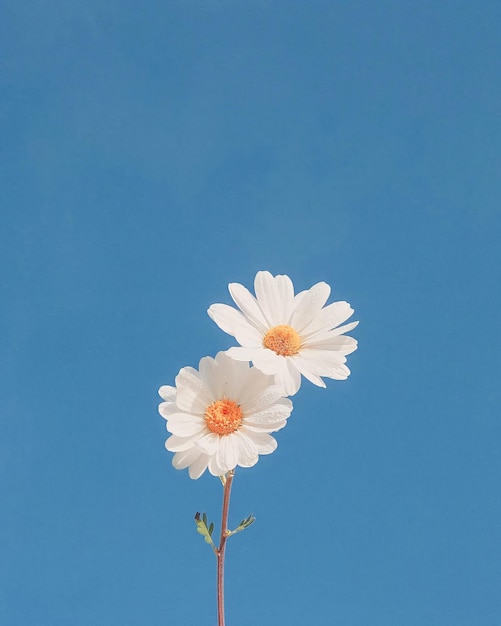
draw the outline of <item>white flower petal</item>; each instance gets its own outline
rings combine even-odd
[[[236,444],[232,435],[221,436],[219,447],[216,453],[216,458],[218,466],[223,469],[224,473],[225,473],[235,468],[238,462],[238,446]]]
[[[283,306],[280,298],[280,294],[275,279],[270,272],[265,271],[261,271],[256,274],[254,283],[257,302],[263,312],[269,328],[286,322],[283,312]]]
[[[355,328],[359,325],[359,321],[355,321],[338,327],[329,332],[333,334],[340,334],[349,332],[353,329]]]
[[[359,322],[355,321],[326,331],[319,331],[312,334],[304,344],[307,345],[315,344],[323,342],[324,340],[333,338],[348,332],[358,326]]]
[[[259,433],[248,431],[244,427],[240,431],[250,437],[257,449],[259,454],[270,454],[275,451],[278,445],[276,441],[271,435],[264,433]]]
[[[240,431],[237,431],[234,436],[235,443],[238,447],[238,465],[241,467],[252,467],[258,462],[258,450],[252,439]]]
[[[286,426],[287,424],[286,420],[281,422],[277,422],[270,427],[269,425],[265,426],[255,425],[251,423],[246,423],[245,429],[254,433],[262,433],[277,432]]]
[[[284,395],[282,387],[276,383],[275,377],[270,377],[272,384],[255,390],[257,391],[253,396],[248,398],[246,402],[242,402],[240,405],[245,416],[249,416],[271,408],[274,408],[287,402],[283,397]]]
[[[236,305],[240,308],[243,313],[258,330],[264,335],[268,328],[268,324],[261,309],[258,304],[256,299],[252,295],[244,286],[238,283],[230,283],[228,287],[230,294]]]
[[[192,447],[193,447],[193,437],[180,437],[176,435],[172,435],[166,440],[165,445],[166,449],[172,452],[177,452],[184,451]]]
[[[238,343],[245,347],[255,348],[261,346],[263,337],[261,332],[253,326],[252,326],[246,321],[236,328],[234,336]]]
[[[177,389],[176,403],[181,410],[191,412],[202,414],[205,412],[206,408],[212,401],[211,396],[200,377],[198,372],[194,369],[190,367],[183,367],[180,371],[175,381]]]
[[[265,393],[270,404],[276,401],[280,401],[282,394],[280,389],[276,389],[274,382],[274,377],[265,374],[255,367],[251,367],[246,378],[246,382],[241,388],[239,396],[240,399],[239,404],[245,414],[257,411],[256,402],[261,406],[262,402],[261,398]]]
[[[208,432],[201,437],[197,439],[196,444],[197,448],[203,452],[208,455],[212,455],[216,453],[219,446],[219,437],[216,433]]]
[[[346,358],[342,352],[338,351],[306,349],[301,351],[300,355],[296,355],[295,360],[301,359],[308,364],[308,368],[319,375],[323,375],[323,371],[327,368],[337,367],[345,362]]]
[[[225,397],[236,401],[235,398],[240,398],[242,387],[247,384],[250,366],[247,360],[243,362],[234,360],[224,352],[220,352],[215,358],[219,368],[218,373],[220,380],[219,388],[220,392],[218,399]]]
[[[271,424],[278,421],[282,421],[290,416],[292,409],[292,405],[291,401],[285,398],[281,398],[282,402],[275,402],[271,404],[264,399],[261,403],[263,408],[257,409],[259,402],[256,402],[256,409],[252,412],[246,413],[243,421],[246,426],[250,423],[257,425],[258,424],[264,425],[267,424]],[[271,427],[269,431],[273,430]]]
[[[223,352],[217,354],[215,359],[208,357],[201,359],[199,366],[201,379],[209,392],[210,400],[209,404],[223,398],[231,398],[239,393],[243,381],[245,381],[249,365],[247,361],[238,363]]]
[[[253,358],[258,352],[263,350],[263,348],[247,348],[236,346],[228,349],[225,353],[234,360],[239,361],[253,361]]]
[[[312,368],[311,363],[301,357],[301,356],[297,355],[293,357],[294,363],[302,375],[308,380],[314,384],[320,387],[327,387],[323,381],[315,372]]]
[[[281,370],[285,358],[266,348],[255,349],[252,361],[255,367],[265,374],[270,375],[276,375],[277,371]],[[234,349],[230,349],[230,352]]]
[[[358,343],[354,338],[345,335],[329,336],[320,341],[312,342],[307,343],[304,349],[301,350],[301,354],[308,352],[311,350],[318,351],[329,351],[338,352],[344,355],[350,354],[357,349]]]
[[[299,371],[295,366],[293,360],[289,357],[279,357],[280,360],[279,365],[275,373],[275,382],[281,389],[283,395],[288,396],[295,395],[299,389],[301,384],[301,375]]]
[[[165,385],[160,387],[158,392],[159,394],[165,401],[170,402],[175,402],[176,396],[177,391],[176,388],[168,385]]]
[[[257,432],[264,432],[268,433],[275,432],[282,429],[287,423],[287,419],[292,411],[292,402],[290,406],[284,405],[275,405],[272,407],[245,417],[242,423],[245,428]],[[285,398],[282,399],[291,402]]]
[[[164,402],[159,405],[158,410],[160,415],[165,419],[169,419],[170,416],[176,413],[179,413],[179,409],[175,403],[169,402]]]
[[[262,342],[262,333],[256,327],[251,324],[246,316],[229,305],[221,304],[213,304],[208,310],[209,315],[222,330],[235,337],[239,343],[245,346],[252,347],[259,346]]]
[[[343,364],[336,367],[329,369],[328,373],[322,375],[327,376],[333,379],[339,380],[343,380],[347,379],[350,374],[350,369],[345,365]]]
[[[208,468],[210,473],[214,476],[223,476],[226,472],[225,470],[218,465],[217,459],[216,455],[209,457],[208,464]]]
[[[173,466],[177,469],[184,469],[194,462],[199,458],[202,453],[196,448],[191,448],[184,451],[176,452],[172,460]]]
[[[271,406],[264,409],[245,416],[243,424],[248,430],[263,432],[274,432],[279,430],[285,426],[287,418],[290,416],[292,409],[292,402],[288,399],[282,398]]]
[[[189,475],[191,479],[197,479],[204,473],[207,468],[208,462],[208,456],[202,453],[197,459],[190,464],[189,469]]]
[[[305,329],[311,322],[317,316],[327,300],[330,294],[330,286],[323,281],[312,286],[309,290],[302,292],[295,297],[295,308],[291,320],[291,326],[302,336]]]
[[[229,305],[220,303],[212,304],[208,309],[207,312],[210,318],[225,332],[233,336],[235,332],[235,326],[246,321],[245,316],[234,308]]]
[[[203,357],[199,363],[199,375],[205,389],[209,390],[208,396],[210,401],[208,404],[221,397],[222,391],[222,379],[219,373],[219,367],[214,358],[208,357]]]
[[[352,315],[354,311],[348,303],[344,301],[338,301],[340,302],[335,302],[322,309],[300,332],[302,339],[307,340],[312,337],[315,333],[322,332],[332,329],[341,324]]]
[[[200,433],[204,430],[205,425],[194,422],[185,422],[179,421],[175,422],[170,419],[167,423],[167,430],[171,433],[178,436],[183,437],[191,437]]]
[[[279,309],[278,314],[278,319],[284,321],[282,322],[288,324],[294,309],[294,288],[291,279],[285,275],[277,275],[275,278],[275,284],[278,294]]]

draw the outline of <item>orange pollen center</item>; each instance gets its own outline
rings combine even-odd
[[[207,426],[210,431],[219,435],[227,435],[236,431],[242,422],[243,416],[241,409],[234,401],[226,399],[213,402],[206,410],[204,416]]]
[[[269,330],[264,337],[263,342],[264,347],[272,350],[277,354],[283,356],[291,356],[297,354],[301,346],[301,340],[299,335],[296,330],[287,325],[278,325]]]

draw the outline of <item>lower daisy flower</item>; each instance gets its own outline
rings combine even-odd
[[[176,469],[188,468],[191,479],[198,479],[207,469],[215,476],[222,476],[237,466],[250,467],[257,463],[259,455],[270,454],[277,448],[277,442],[269,433],[277,431],[284,427],[292,409],[292,402],[283,396],[283,389],[274,383],[273,378],[250,366],[248,362],[238,362],[221,352],[214,358],[208,357],[201,359],[198,371],[190,367],[182,368],[175,380],[175,386],[162,386],[158,392],[164,401],[159,406],[159,414],[167,420],[167,429],[171,434],[165,445],[168,450],[175,453],[172,462]]]
[[[358,321],[342,325],[353,313],[351,306],[343,300],[324,306],[330,294],[330,286],[323,282],[313,285],[310,289],[294,295],[294,288],[291,279],[285,275],[274,276],[266,271],[259,271],[254,279],[256,298],[242,285],[233,282],[229,286],[230,293],[239,310],[225,304],[213,304],[208,310],[209,315],[223,331],[235,337],[240,346],[230,348],[226,354],[239,361],[251,361],[253,365],[267,375],[274,375],[277,383],[281,385],[286,396],[294,395],[299,389],[302,376],[318,386],[325,387],[322,377],[345,380],[351,372],[345,364],[347,355],[357,349],[357,340],[344,334],[357,327]]]

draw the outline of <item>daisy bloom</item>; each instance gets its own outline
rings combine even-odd
[[[330,294],[330,286],[323,281],[295,295],[292,280],[286,275],[275,276],[264,270],[256,274],[254,285],[256,298],[241,284],[229,283],[229,293],[240,311],[226,304],[213,304],[208,310],[209,315],[223,331],[235,337],[241,347],[231,347],[226,353],[237,361],[250,361],[265,374],[273,375],[287,396],[294,395],[300,387],[301,375],[318,386],[325,387],[322,376],[339,380],[346,379],[351,372],[345,364],[347,355],[357,349],[357,340],[343,334],[357,327],[358,321],[339,326],[353,314],[353,310],[347,302],[341,301],[324,306]]]
[[[291,401],[283,397],[282,389],[274,383],[273,377],[266,375],[246,362],[237,362],[220,351],[215,358],[207,357],[201,359],[198,371],[190,367],[182,368],[175,380],[175,386],[162,386],[158,391],[164,401],[159,406],[159,414],[167,420],[167,430],[172,434],[166,441],[166,448],[175,453],[172,462],[176,469],[188,468],[191,479],[198,479],[207,468],[215,476],[222,476],[237,466],[250,467],[256,464],[260,454],[270,454],[277,448],[277,442],[269,433],[277,431],[284,427],[292,409]]]

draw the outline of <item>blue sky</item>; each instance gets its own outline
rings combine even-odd
[[[164,422],[157,412],[157,387],[172,383],[179,368],[234,344],[205,314],[210,303],[229,302],[228,282],[250,285],[257,270],[289,274],[298,291],[324,280],[332,286],[332,300],[347,300],[356,308],[358,351],[348,358],[353,374],[347,382],[330,381],[325,390],[304,382],[287,427],[277,435],[279,450],[236,476],[230,518],[233,525],[251,512],[258,520],[249,530],[229,540],[227,559],[227,624],[240,626],[319,623],[346,626],[497,626],[501,623],[500,364],[500,59],[501,8],[498,2],[317,1],[43,2],[3,1],[0,25],[0,205],[0,363],[2,386],[0,397],[0,622],[7,626],[215,624],[215,557],[194,530],[193,513],[203,509],[219,520],[221,485],[208,474],[196,482],[171,467]]]

